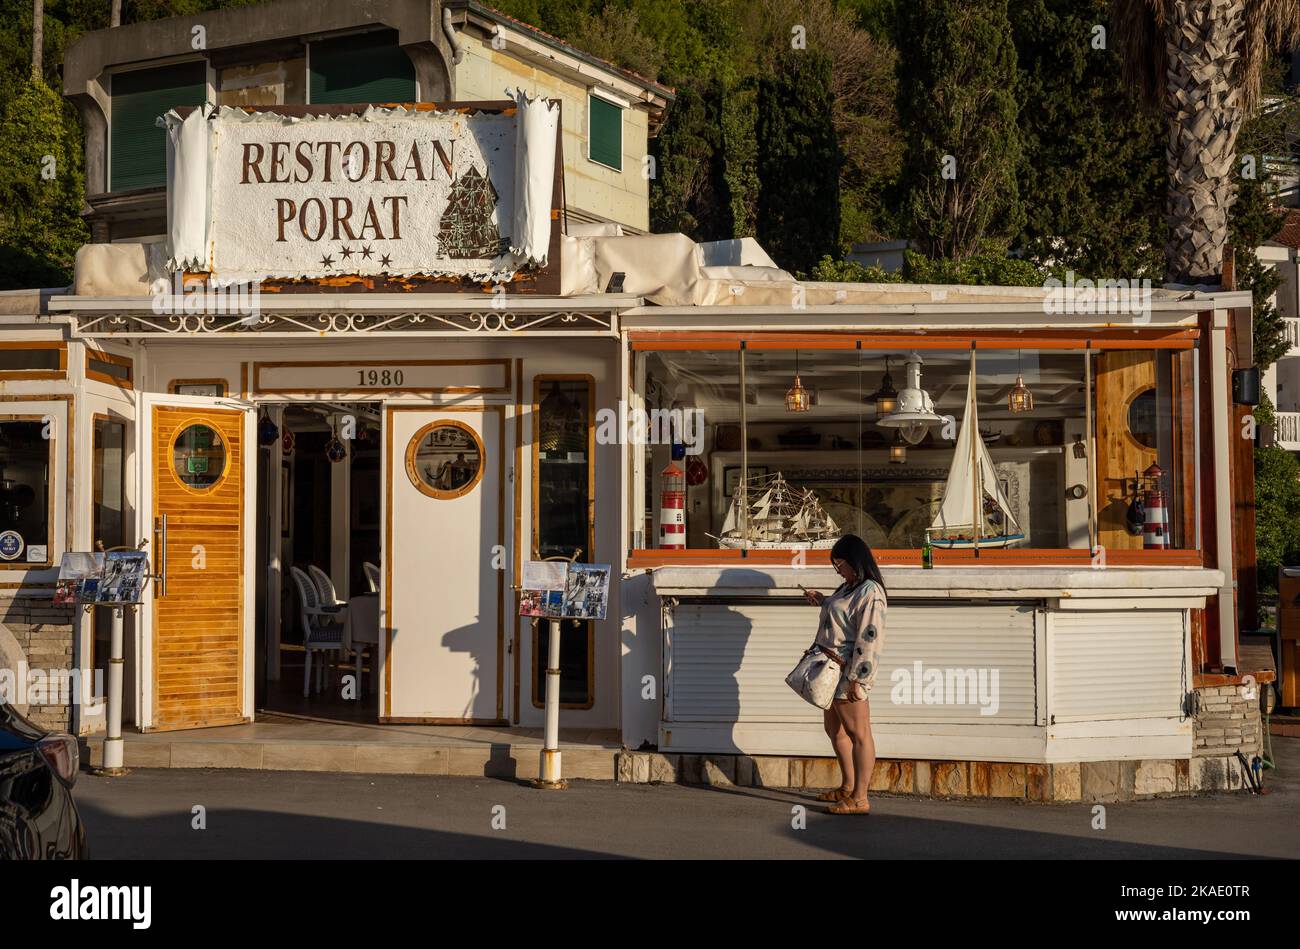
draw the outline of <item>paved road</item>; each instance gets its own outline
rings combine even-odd
[[[873,814],[863,819],[824,815],[805,792],[575,782],[568,792],[543,792],[509,781],[468,778],[216,770],[138,770],[120,779],[81,776],[75,791],[95,858],[608,858],[1098,858],[1127,859],[1262,856],[1300,858],[1300,739],[1273,739],[1280,769],[1266,773],[1270,793],[1262,797],[1238,794],[1106,805],[1106,829],[1093,829],[1092,805],[1038,805],[1010,802],[947,802],[873,795]],[[808,805],[806,829],[792,828],[792,807]],[[206,830],[191,829],[194,805],[205,807]],[[492,827],[498,806],[504,807],[504,829]]]

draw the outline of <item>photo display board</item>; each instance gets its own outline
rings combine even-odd
[[[528,561],[523,566],[520,615],[551,618],[602,619],[606,618],[611,567],[607,564],[582,564],[563,561]]]

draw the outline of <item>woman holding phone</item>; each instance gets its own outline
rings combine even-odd
[[[841,537],[831,550],[831,563],[844,581],[831,595],[805,590],[807,600],[821,609],[816,643],[830,648],[841,659],[841,680],[831,707],[824,711],[824,727],[838,758],[842,779],[841,787],[818,796],[818,800],[832,802],[828,812],[839,815],[869,814],[868,791],[876,757],[870,722],[868,695],[876,675],[887,609],[887,597],[881,574],[870,548],[862,539],[852,534]]]

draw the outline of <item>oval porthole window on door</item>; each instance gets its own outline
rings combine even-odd
[[[200,491],[210,489],[224,476],[227,463],[227,446],[217,430],[203,423],[193,423],[182,428],[173,443],[173,471],[180,482],[187,487]]]
[[[484,462],[484,448],[478,434],[465,423],[454,420],[440,420],[422,427],[410,440],[406,453],[406,467],[408,475],[415,487],[428,496],[445,500],[459,497],[471,491],[481,479]]]

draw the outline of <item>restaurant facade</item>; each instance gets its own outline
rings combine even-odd
[[[800,588],[834,588],[828,548],[844,532],[862,535],[882,561],[891,619],[871,708],[881,758],[931,762],[1128,763],[1157,794],[1242,783],[1236,753],[1259,749],[1259,682],[1268,676],[1237,648],[1246,581],[1254,588],[1248,407],[1233,402],[1233,371],[1249,366],[1250,293],[1216,288],[974,287],[796,282],[749,239],[699,245],[678,234],[649,235],[643,154],[672,94],[470,2],[375,4],[381,21],[300,25],[306,6],[288,2],[219,14],[260,42],[203,54],[209,96],[173,102],[167,76],[108,82],[137,48],[183,44],[188,18],[93,34],[67,53],[68,96],[97,103],[106,127],[87,122],[94,242],[81,249],[73,288],[0,295],[6,521],[22,548],[4,559],[4,660],[103,669],[108,649],[102,608],[56,607],[51,600],[63,553],[144,544],[154,576],[126,627],[124,708],[128,729],[179,730],[248,722],[275,711],[337,720],[537,727],[543,718],[547,625],[518,615],[523,564],[552,557],[613,566],[607,618],[562,623],[561,697],[564,726],[616,730],[624,748],[668,756],[829,757],[820,715],[783,682],[816,628]],[[164,188],[112,189],[117,173],[146,174],[145,145],[114,137],[140,109],[163,118]],[[102,723],[102,703],[33,703],[46,720],[89,733]],[[404,77],[406,55],[414,86],[347,84],[359,68]],[[337,644],[318,635],[322,608],[337,606],[347,631]],[[328,72],[346,50],[366,50],[366,60]]]

